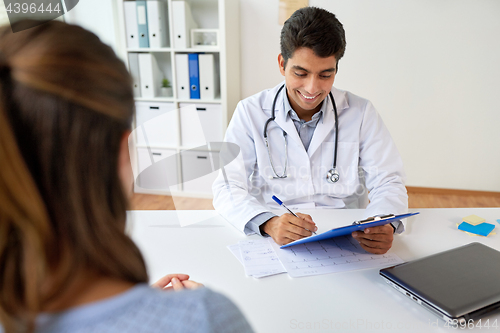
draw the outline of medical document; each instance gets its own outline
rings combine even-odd
[[[258,278],[282,273],[286,272],[274,250],[269,238],[262,238],[264,239],[248,240],[241,241],[237,244],[228,246],[228,248],[244,266],[246,275]]]
[[[369,268],[378,267],[387,267],[403,263],[403,261],[397,255],[388,253],[381,255],[377,255],[366,252],[352,236],[343,236],[324,240],[296,245],[282,249],[273,241],[271,241],[274,248],[281,262],[288,273],[292,277],[300,277]]]

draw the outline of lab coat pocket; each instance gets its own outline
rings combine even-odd
[[[355,142],[339,142],[337,149],[337,165],[336,169],[339,175],[339,180],[333,184],[327,181],[326,175],[333,165],[335,146],[335,142],[324,142],[322,145],[321,169],[319,173],[320,184],[322,193],[339,197],[345,197],[353,194],[360,184],[358,171],[359,157],[359,143]]]

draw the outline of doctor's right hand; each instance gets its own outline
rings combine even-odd
[[[291,214],[287,213],[278,217],[274,217],[269,220],[260,226],[261,233],[266,233],[273,238],[274,241],[279,245],[284,245],[296,240],[313,235],[311,231],[316,231],[317,228],[310,215],[298,213],[299,219]]]

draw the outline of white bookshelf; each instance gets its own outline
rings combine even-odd
[[[176,113],[172,131],[177,133],[177,137],[174,143],[160,144],[155,143],[145,144],[134,138],[136,146],[136,155],[132,159],[136,164],[137,170],[141,170],[140,158],[156,152],[156,156],[163,153],[169,156],[177,156],[176,170],[168,170],[175,173],[179,184],[176,189],[161,189],[145,188],[135,184],[134,189],[136,193],[166,194],[178,196],[212,198],[212,193],[208,190],[210,179],[214,177],[215,173],[205,177],[194,179],[187,183],[183,182],[188,172],[182,170],[196,168],[196,162],[192,158],[194,146],[183,144],[180,106],[188,104],[201,105],[220,107],[220,115],[217,123],[212,125],[221,131],[220,136],[222,142],[224,134],[233,112],[240,98],[240,54],[239,0],[188,0],[193,18],[201,29],[218,29],[218,45],[214,47],[192,48],[175,48],[174,44],[172,2],[178,0],[165,0],[168,11],[168,23],[169,45],[159,48],[127,48],[126,31],[124,13],[124,3],[132,0],[118,0],[116,9],[117,15],[116,21],[119,28],[119,45],[123,46],[120,56],[128,62],[128,53],[150,53],[155,55],[162,73],[170,82],[173,89],[173,97],[157,97],[153,98],[137,97],[135,102],[144,103],[170,103]],[[216,76],[219,80],[220,94],[214,99],[182,99],[178,98],[175,55],[179,53],[208,53],[213,54],[216,62]],[[210,146],[210,149],[199,149],[201,155],[210,153],[213,158],[218,157],[217,147]],[[182,158],[189,162],[183,164]],[[158,174],[159,178],[166,176]]]

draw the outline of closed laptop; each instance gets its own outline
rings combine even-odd
[[[500,308],[500,252],[480,243],[470,243],[470,244],[423,258],[385,269],[380,271],[380,275],[392,286],[422,306],[438,315],[448,322],[460,324],[477,319]]]

